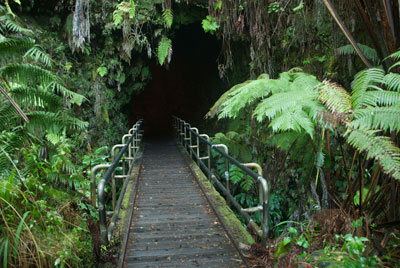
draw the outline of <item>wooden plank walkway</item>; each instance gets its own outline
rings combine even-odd
[[[132,220],[130,225],[123,267],[245,267],[238,253],[226,234],[223,228],[197,184],[184,159],[172,140],[160,139],[147,141],[144,153],[141,180]]]

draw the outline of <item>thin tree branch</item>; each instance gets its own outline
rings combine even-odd
[[[357,44],[357,43],[339,16],[337,12],[334,7],[330,1],[331,0],[323,0],[324,3],[342,31],[344,33],[346,37],[354,48],[357,53],[361,59],[368,68],[369,68],[373,67],[366,57],[362,52]]]

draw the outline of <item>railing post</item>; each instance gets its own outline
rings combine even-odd
[[[230,178],[229,165],[229,161],[226,157],[225,160],[225,171],[226,187],[228,192],[230,193],[230,181],[229,183]],[[229,153],[228,147],[224,144],[215,144],[211,147],[214,148],[219,148],[217,147],[223,148],[226,154],[230,154]]]
[[[94,166],[91,171],[91,188],[90,186],[91,192],[91,202],[93,207],[96,207],[96,178],[97,172],[101,170],[101,169],[105,169],[110,167],[110,164],[101,164]]]
[[[261,216],[261,225],[262,233],[261,244],[264,248],[265,246],[269,231],[269,189],[267,181],[262,177],[263,173],[262,169],[260,165],[256,163],[244,163],[243,165],[250,168],[254,168],[257,169],[257,172],[259,176],[257,179],[258,184],[259,188],[259,198],[261,205],[257,207],[245,209],[241,209],[244,211],[251,212],[262,211]]]

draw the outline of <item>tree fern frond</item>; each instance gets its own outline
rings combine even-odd
[[[166,27],[167,28],[171,28],[173,21],[173,11],[170,9],[164,9],[162,12],[162,17],[164,21],[164,23]]]
[[[254,103],[254,101],[258,99],[268,95],[271,91],[268,85],[269,78],[254,80],[244,84],[240,84],[243,86],[238,87],[235,91],[230,93],[227,100],[222,104],[222,109],[219,115],[218,119],[225,118],[235,118],[239,115],[241,110],[245,107],[250,105]]]
[[[385,131],[394,131],[398,132],[400,129],[400,109],[397,107],[369,107],[364,109],[360,109],[355,112],[355,120],[352,121],[352,127],[357,129],[361,128],[370,129],[381,129]]]
[[[331,82],[327,80],[325,80],[318,86],[319,90],[319,94],[318,98],[320,102],[324,104],[327,108],[327,109],[333,113],[346,113],[348,114],[352,112],[351,101],[351,97],[345,89],[339,85]]]
[[[372,68],[361,71],[357,74],[351,84],[352,90],[352,106],[354,110],[360,108],[364,105],[365,97],[365,92],[372,87],[376,86],[376,84],[380,83],[383,79],[385,74],[383,69],[377,68]]]
[[[383,81],[386,86],[388,90],[392,90],[395,91],[400,92],[400,74],[394,73],[389,73],[384,76]]]
[[[32,64],[18,63],[11,63],[4,66],[0,67],[0,76],[14,82],[25,84],[35,85],[39,84],[46,85],[55,80],[55,75],[50,71],[42,68],[38,66]]]
[[[393,53],[386,58],[390,58],[396,61],[399,61],[400,59],[400,50],[397,50],[399,51]]]
[[[367,59],[375,63],[375,64],[379,64],[380,62],[376,50],[368,46],[358,43],[358,45],[360,49]],[[351,44],[349,44],[338,48],[337,51],[339,55],[353,55],[358,56],[358,55],[354,48]]]
[[[36,45],[35,45],[29,49],[24,55],[23,58],[25,59],[29,58],[34,60],[36,62],[44,64],[45,67],[51,68],[54,62],[41,48],[40,46]]]
[[[290,88],[292,90],[302,89],[303,90],[314,90],[315,87],[320,83],[315,76],[302,72],[297,72],[293,74],[293,79],[294,77],[293,83],[291,83]]]
[[[86,97],[82,95],[72,91],[65,87],[62,82],[61,79],[58,78],[51,82],[50,82],[46,88],[46,90],[52,91],[63,95],[65,97],[70,97],[71,99],[71,103],[76,104],[79,106],[85,101],[88,99]]]
[[[62,107],[63,102],[63,98],[51,92],[38,88],[34,88],[23,86],[16,87],[11,87],[10,92],[13,97],[18,103],[27,105],[30,107],[34,106],[35,107],[46,107],[49,109]]]
[[[292,107],[299,106],[307,106],[312,105],[313,110],[313,114],[314,114],[323,107],[317,108],[320,107],[315,101],[318,95],[318,91],[301,90],[293,91],[278,93],[274,94],[270,97],[261,101],[257,106],[254,112],[254,115],[260,122],[266,118],[272,119],[279,113]]]
[[[395,104],[400,103],[400,93],[398,92],[389,91],[385,90],[382,90],[378,91],[369,91],[365,93],[365,97],[368,103],[372,106],[377,106],[375,105],[384,106],[390,106]]]
[[[87,127],[88,123],[67,115],[62,115],[59,113],[48,112],[42,111],[34,111],[27,114],[30,121],[27,125],[28,129],[32,130],[37,129],[43,131],[54,128],[59,128],[66,127],[70,129],[83,129]]]
[[[0,28],[2,33],[3,31],[3,34],[7,32],[12,33],[19,33],[30,34],[34,33],[30,30],[23,27],[17,23],[7,15],[2,15],[4,16],[0,16]]]
[[[393,144],[389,137],[381,136],[376,135],[379,130],[371,130],[362,128],[360,129],[355,129],[351,131],[347,139],[350,144],[358,150],[367,152],[367,159],[376,159],[382,167],[385,173],[391,176],[396,179],[400,180],[400,149]]]
[[[400,61],[398,62],[397,62],[391,66],[390,66],[388,70],[390,71],[395,68],[399,66],[400,66]]]
[[[292,130],[296,132],[301,133],[303,130],[311,136],[309,137],[313,137],[314,131],[314,125],[309,116],[302,110],[301,106],[294,106],[283,111],[274,118],[269,125],[275,133],[276,132],[288,131]]]
[[[14,37],[12,38],[7,38],[1,41],[0,42],[0,59],[10,58],[16,56],[20,57],[20,55],[24,53],[30,49],[35,45],[35,41],[32,39],[24,37]]]
[[[163,36],[159,43],[157,51],[157,54],[160,65],[163,65],[168,55],[170,47],[172,46],[172,42],[171,39],[167,38],[168,37]]]
[[[249,83],[253,80],[248,80],[248,81],[238,84],[234,86],[223,94],[221,96],[216,102],[210,109],[208,113],[207,113],[205,117],[208,118],[213,118],[220,113],[220,112],[222,108],[222,104],[228,99],[230,94],[237,90],[241,87],[248,83]]]

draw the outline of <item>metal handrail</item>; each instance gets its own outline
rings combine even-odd
[[[114,227],[121,205],[122,199],[126,189],[129,175],[133,167],[134,161],[136,155],[137,149],[143,135],[139,133],[142,125],[143,120],[140,120],[130,129],[129,134],[123,135],[122,141],[129,137],[128,141],[123,144],[119,144],[113,147],[112,152],[112,164],[108,165],[108,169],[98,184],[97,188],[100,229],[102,244],[108,244],[110,238],[111,238]],[[125,177],[126,179],[117,204],[116,205],[115,188],[115,177],[114,172],[121,160],[123,156],[129,149],[129,157],[124,159],[128,160],[129,166],[128,173],[117,177]],[[106,220],[105,187],[111,177],[112,179],[113,208],[114,212],[109,228],[106,221]],[[95,176],[92,171],[92,197],[94,196],[95,182]],[[114,157],[115,148],[121,148],[121,149],[116,157]],[[94,166],[93,171],[101,168],[105,168],[105,166],[96,168]],[[96,201],[92,199],[92,204],[96,204]],[[123,165],[125,166],[125,161],[123,161]],[[125,170],[123,167],[123,171],[125,174]],[[133,146],[130,145],[134,142]]]
[[[257,163],[241,163],[229,155],[227,145],[213,144],[209,141],[209,137],[205,134],[199,134],[198,130],[193,128],[183,120],[173,115],[174,122],[173,120],[174,126],[178,139],[182,144],[190,153],[191,157],[193,155],[199,166],[205,172],[208,177],[225,196],[229,204],[230,204],[243,216],[246,221],[256,232],[261,238],[261,242],[262,246],[265,246],[269,231],[269,189],[267,180],[262,175],[262,169]],[[229,191],[229,163],[235,165],[258,182],[259,190],[260,205],[252,208],[242,208]],[[213,150],[225,158],[226,162],[226,174],[225,174],[227,182],[226,187],[218,180],[211,170],[211,150]],[[261,228],[252,220],[248,213],[256,212],[261,210]],[[207,156],[202,157],[199,155],[200,141],[207,146]],[[192,133],[196,138],[196,144],[192,145]],[[250,168],[256,168],[258,173],[253,172]],[[201,161],[203,160],[207,160],[207,165]],[[225,150],[222,150],[218,147],[221,147]],[[190,133],[188,137],[186,133]],[[192,150],[196,147],[196,151]]]

